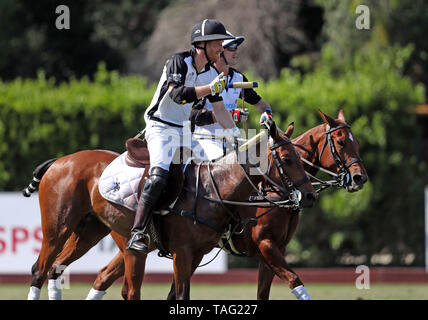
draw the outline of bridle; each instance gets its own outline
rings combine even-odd
[[[197,165],[195,192],[184,187],[183,189],[189,192],[194,192],[196,200],[199,196],[198,192],[200,181],[200,172],[203,164],[207,164],[207,169],[210,180],[217,198],[212,198],[204,195],[202,197],[206,200],[220,204],[228,216],[230,220],[234,221],[234,226],[229,222],[226,228],[215,225],[209,221],[196,215],[196,208],[197,200],[194,202],[194,206],[192,211],[170,209],[170,213],[175,213],[193,220],[194,224],[197,222],[204,224],[219,233],[224,235],[227,230],[228,243],[233,234],[242,234],[248,224],[257,223],[257,220],[271,212],[277,207],[282,207],[293,208],[295,211],[300,209],[301,192],[296,189],[311,179],[307,175],[294,184],[285,173],[283,168],[284,164],[278,156],[277,149],[285,145],[292,144],[291,140],[287,137],[276,143],[269,137],[269,146],[271,154],[271,159],[266,175],[256,164],[251,167],[255,167],[264,178],[278,189],[277,193],[281,195],[281,201],[273,201],[264,195],[262,192],[251,180],[244,165],[238,161],[239,164],[246,178],[252,187],[267,203],[251,202],[243,202],[231,201],[222,199],[213,175],[211,169],[212,161],[203,161]],[[236,217],[226,205],[251,206],[269,208],[265,212],[255,217],[249,218],[242,222],[241,216]],[[278,184],[269,177],[273,161],[280,177],[282,186]],[[195,267],[200,267],[205,265],[211,263],[224,248],[226,244],[223,244],[216,255],[209,262]],[[237,147],[235,150],[237,158],[239,160]]]
[[[247,201],[243,202],[226,200],[221,198],[219,190],[211,170],[212,161],[203,161],[198,164],[197,170],[195,192],[184,187],[184,190],[195,193],[196,198],[198,198],[198,194],[200,171],[202,165],[206,164],[209,178],[216,196],[216,198],[209,197],[205,195],[201,196],[206,200],[220,204],[231,219],[241,223],[241,225],[245,225],[260,218],[271,211],[276,207],[300,209],[301,192],[296,188],[311,180],[307,175],[294,184],[284,172],[284,164],[279,158],[276,150],[285,145],[292,144],[291,139],[285,138],[275,144],[272,138],[269,139],[269,147],[272,155],[267,172],[267,174],[260,169],[259,166],[240,163],[237,149],[236,151],[237,159],[240,166],[245,177],[259,197],[267,202],[253,202]],[[276,188],[275,192],[281,196],[280,201],[274,201],[268,198],[252,181],[247,172],[246,166],[254,167],[263,177],[267,181]],[[270,208],[261,215],[250,219],[246,223],[242,223],[226,205],[243,206],[250,206]],[[269,177],[272,166],[273,162],[280,176],[281,181],[281,185],[277,183]],[[195,221],[200,220],[196,216],[196,201],[195,206],[191,212],[181,211],[181,215],[191,216]],[[210,225],[214,229],[217,231],[220,229]]]
[[[286,208],[300,209],[300,201],[302,197],[301,193],[298,189],[299,187],[311,179],[308,175],[296,182],[292,182],[284,172],[283,163],[280,159],[276,150],[284,145],[292,144],[291,140],[287,138],[275,143],[271,137],[269,139],[269,145],[271,153],[271,160],[268,167],[267,174],[261,171],[257,166],[256,169],[260,172],[264,179],[264,183],[261,184],[259,188],[256,187],[252,184],[253,189],[257,192],[258,198],[267,201],[272,209],[277,206],[279,207]],[[274,201],[266,196],[265,182],[270,183],[270,190],[276,193],[279,197],[279,201]],[[281,185],[279,185],[269,177],[272,167],[272,162],[273,162],[281,180]],[[251,181],[247,175],[247,180]],[[246,172],[244,166],[243,168],[246,175]],[[258,206],[260,206],[260,202]]]
[[[307,164],[330,175],[330,176],[334,177],[334,180],[326,181],[317,178],[311,174],[307,173],[310,177],[319,182],[311,183],[314,185],[321,185],[321,189],[317,190],[318,193],[330,186],[340,187],[344,187],[348,186],[351,182],[351,176],[349,171],[349,167],[358,162],[362,162],[362,158],[352,158],[349,162],[345,163],[340,157],[336,149],[334,142],[332,138],[331,133],[340,129],[351,128],[350,126],[346,124],[331,128],[327,123],[325,133],[326,137],[322,148],[317,160],[320,165],[321,163],[322,156],[328,144],[331,157],[335,161],[336,165],[339,169],[338,173],[334,173],[326,169],[316,165],[305,159],[301,157],[301,160]],[[297,145],[295,146],[302,147]]]

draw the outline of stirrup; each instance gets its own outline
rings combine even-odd
[[[131,232],[131,237],[127,244],[126,249],[129,250],[146,253],[146,255],[149,251],[151,240],[150,236],[149,234],[139,230],[137,231]],[[146,237],[148,240],[146,245],[145,240]]]

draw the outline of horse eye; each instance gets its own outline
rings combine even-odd
[[[343,140],[337,140],[337,142],[340,146],[344,147],[345,143],[345,141]]]

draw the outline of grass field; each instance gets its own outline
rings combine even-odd
[[[428,300],[428,284],[372,284],[369,289],[358,290],[354,284],[333,284],[309,283],[305,285],[312,299],[321,300],[354,300],[358,299],[371,300],[387,300],[391,299],[400,300]],[[232,284],[228,285],[220,284],[198,284],[191,285],[191,299],[196,300],[252,300],[256,298],[256,292],[257,288],[256,284]],[[19,300],[26,299],[28,291],[28,285],[20,284],[0,284],[0,300]],[[170,284],[144,284],[142,291],[142,299],[149,300],[165,300],[170,287]],[[91,287],[90,283],[70,283],[70,289],[63,289],[63,300],[80,300],[85,298]],[[295,300],[295,297],[285,285],[277,284],[273,284],[271,291],[271,300]],[[121,288],[121,284],[115,284],[108,291],[103,300],[122,300],[120,293]],[[47,286],[45,285],[42,290],[41,299],[47,299]]]

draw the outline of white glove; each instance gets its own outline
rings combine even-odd
[[[222,92],[225,88],[226,83],[227,79],[224,75],[223,71],[222,73],[217,76],[209,85],[211,91],[211,95],[213,96]]]
[[[272,113],[271,109],[267,108],[266,108],[263,114],[261,115],[259,123],[262,125],[265,124],[269,126],[269,128],[273,121],[272,118]]]

